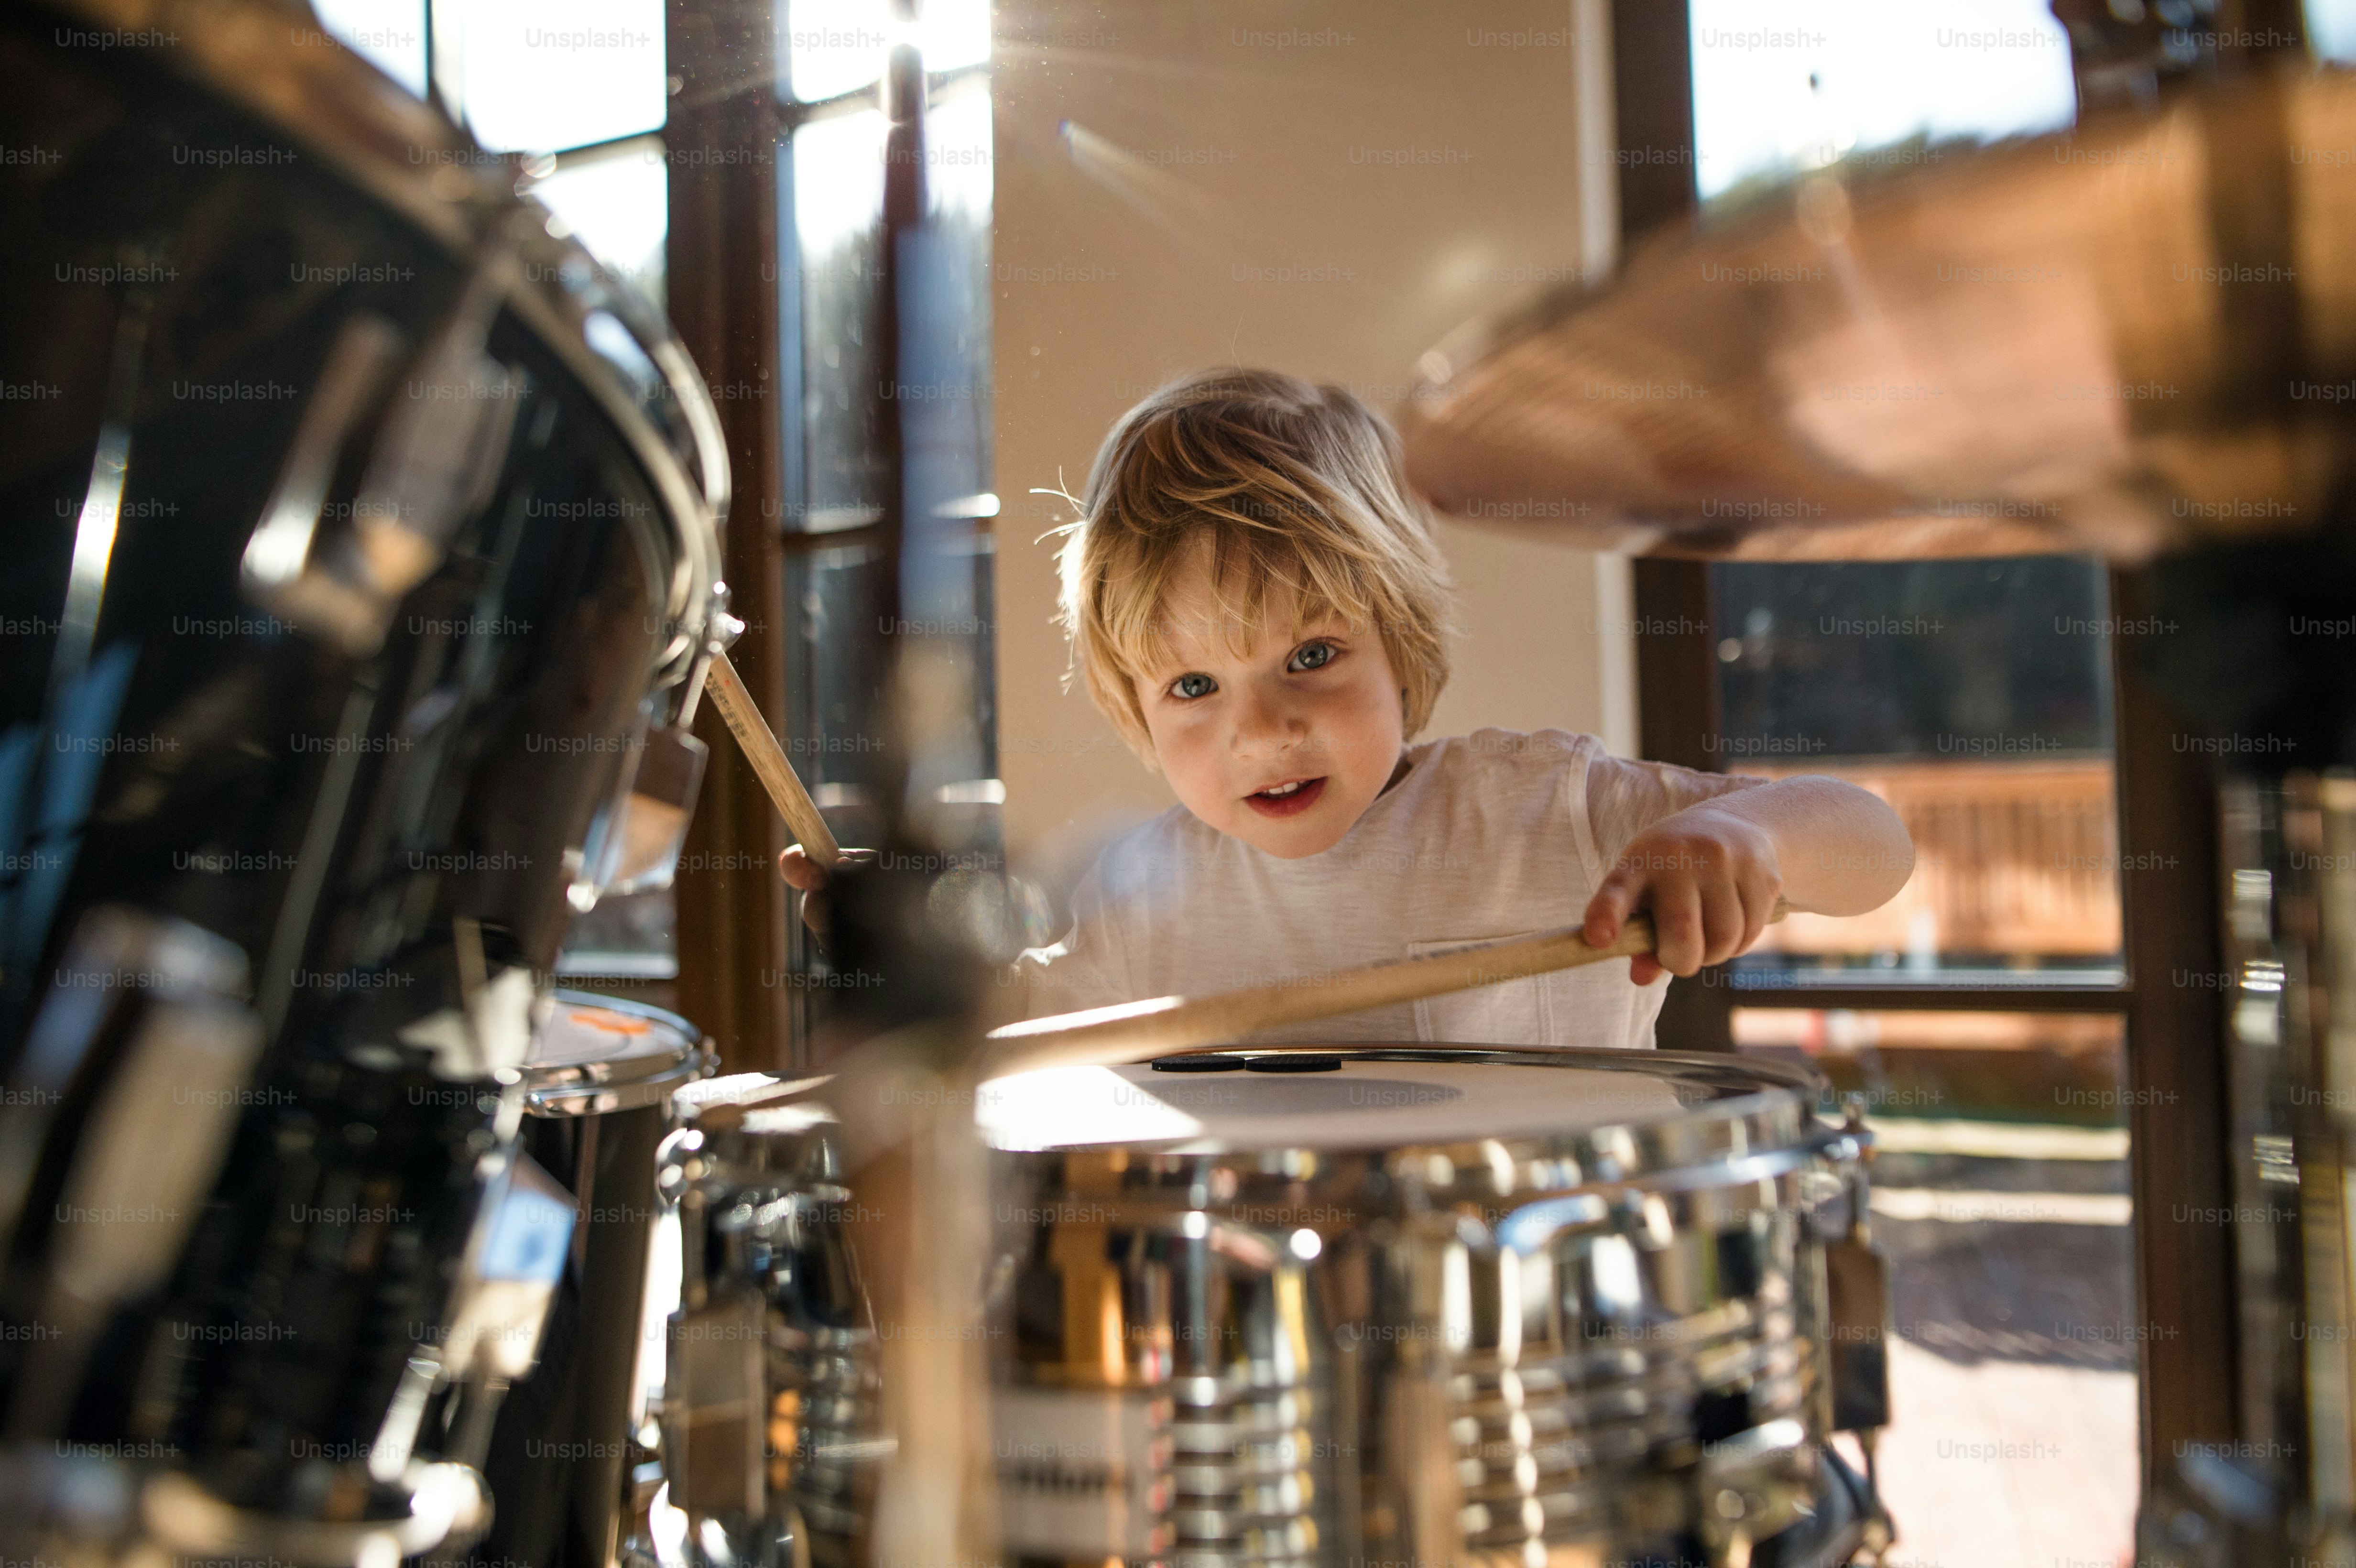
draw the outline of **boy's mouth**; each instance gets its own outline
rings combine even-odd
[[[1286,781],[1244,796],[1247,805],[1265,817],[1287,817],[1307,811],[1322,795],[1326,780],[1322,777]]]

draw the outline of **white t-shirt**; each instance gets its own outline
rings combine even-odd
[[[1595,737],[1549,730],[1529,734],[1489,729],[1411,747],[1408,770],[1331,849],[1301,859],[1280,859],[1207,827],[1182,805],[1112,842],[1075,891],[1073,929],[1056,946],[1025,953],[1021,966],[1032,1018],[1169,995],[1200,996],[1579,924],[1599,883],[1626,844],[1650,824],[1699,801],[1763,781],[1612,757]],[[1590,1048],[1649,1048],[1666,985],[1633,986],[1624,958],[1253,1035],[1253,1042],[1434,1042]]]

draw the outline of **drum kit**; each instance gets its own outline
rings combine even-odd
[[[689,728],[707,687],[812,846],[831,846],[728,666],[719,543],[727,475],[703,389],[669,333],[434,116],[335,51],[276,48],[253,6],[193,14],[171,59],[58,41],[142,23],[132,8],[10,17],[0,57],[13,113],[77,104],[55,174],[0,212],[27,291],[7,352],[59,384],[80,422],[13,408],[6,484],[59,520],[43,671],[14,687],[0,748],[8,1038],[0,1284],[0,1550],[19,1562],[210,1560],[374,1568],[405,1558],[511,1564],[852,1564],[889,1523],[891,1343],[911,1322],[877,1309],[873,1231],[891,1209],[831,1104],[851,1079],[717,1078],[694,1027],[657,1009],[548,987],[568,913],[669,875],[702,762]],[[990,1374],[987,1441],[1002,1550],[1026,1559],[1159,1563],[1839,1561],[1890,1536],[1870,1490],[1828,1445],[1837,1409],[1880,1403],[1829,1353],[1866,1135],[1819,1122],[1804,1075],[1731,1061],[1350,1049],[1168,1057],[1098,1040],[1084,1062],[1031,1031],[954,1114],[996,1151],[969,1334]],[[224,427],[217,401],[158,396],[171,383],[266,388],[274,416]],[[191,166],[173,147],[237,151]]]
[[[721,1076],[692,1024],[648,1007],[552,988],[569,915],[669,877],[705,760],[691,728],[707,694],[805,845],[832,861],[834,843],[725,659],[727,464],[705,388],[663,322],[514,191],[514,171],[340,50],[294,47],[268,0],[77,0],[0,16],[0,141],[48,149],[0,197],[0,255],[16,291],[0,351],[56,395],[0,403],[0,493],[37,525],[4,609],[25,623],[0,707],[0,1545],[9,1562],[387,1568],[403,1557],[492,1568],[798,1568],[912,1559],[906,1542],[992,1542],[999,1561],[1215,1566],[1831,1564],[1879,1557],[1894,1535],[1872,1483],[1874,1434],[1888,1422],[1889,1289],[1868,1232],[1866,1127],[1824,1118],[1809,1072],[1731,1056],[1234,1043],[1258,1028],[1644,950],[1642,921],[1609,953],[1563,933],[1270,992],[1162,1000],[997,1031],[894,1025],[892,1051],[822,1076]],[[1599,496],[1677,548],[1805,549],[1708,522],[1772,479],[1833,528],[1960,490],[2068,492],[2050,535],[2147,539],[2155,476],[2195,489],[2249,473],[2321,494],[2337,413],[2276,410],[2204,443],[2197,418],[2123,422],[2114,398],[2080,432],[1944,425],[1883,441],[1798,400],[1813,379],[1887,379],[1926,344],[1978,340],[1911,281],[1925,257],[2005,268],[1990,239],[2079,257],[2131,230],[2192,241],[2157,185],[2112,182],[2086,204],[2064,161],[1980,169],[1918,208],[1819,194],[1729,265],[1826,265],[1825,290],[1695,312],[1659,263],[1603,301],[1556,301],[1436,351],[1408,451],[1421,484],[1454,505]],[[1574,396],[1573,378],[1654,377],[1676,355],[1762,366],[1726,443],[1685,428],[1702,404]],[[2208,337],[2026,334],[2093,383],[2124,384],[2179,353],[2207,410],[2236,384]],[[2254,115],[2187,109],[2125,134],[2165,180]],[[2015,319],[2090,319],[2124,293],[2029,272]],[[2334,83],[2266,101],[2276,117],[2336,126],[2352,101]],[[1994,223],[1974,205],[2034,189],[2049,221]],[[937,1502],[933,1481],[977,1474],[983,1504]],[[877,1091],[926,1061],[930,1099]]]

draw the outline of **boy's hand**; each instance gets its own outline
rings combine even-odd
[[[830,911],[825,891],[830,880],[829,869],[811,859],[798,843],[786,849],[779,858],[779,870],[788,884],[803,892],[802,919],[809,930],[823,944],[829,936]],[[842,852],[845,862],[855,862],[873,858],[873,850],[845,848]]]
[[[1665,817],[1631,841],[1587,908],[1583,933],[1590,945],[1604,946],[1617,940],[1631,912],[1649,906],[1656,935],[1656,951],[1631,959],[1631,979],[1647,985],[1665,971],[1685,976],[1747,950],[1767,925],[1784,886],[1772,839],[1765,827],[1706,803]]]

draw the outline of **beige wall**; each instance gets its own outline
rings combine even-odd
[[[1001,728],[1009,845],[1020,858],[1073,848],[1111,820],[1162,809],[1171,800],[1078,692],[1059,693],[1066,650],[1053,625],[1053,541],[1033,542],[1071,510],[1033,486],[1080,488],[1096,444],[1113,417],[1162,379],[1197,366],[1237,361],[1345,383],[1394,415],[1402,408],[1418,357],[1453,325],[1579,266],[1583,245],[1609,244],[1608,184],[1579,149],[1573,5],[1375,0],[1275,6],[1259,0],[1118,0],[1099,7],[1003,0],[996,60],[996,456]],[[1451,525],[1441,539],[1463,592],[1457,672],[1431,731],[1555,725],[1598,731],[1624,751],[1634,731],[1625,636],[1606,635],[1624,611],[1624,564]]]

